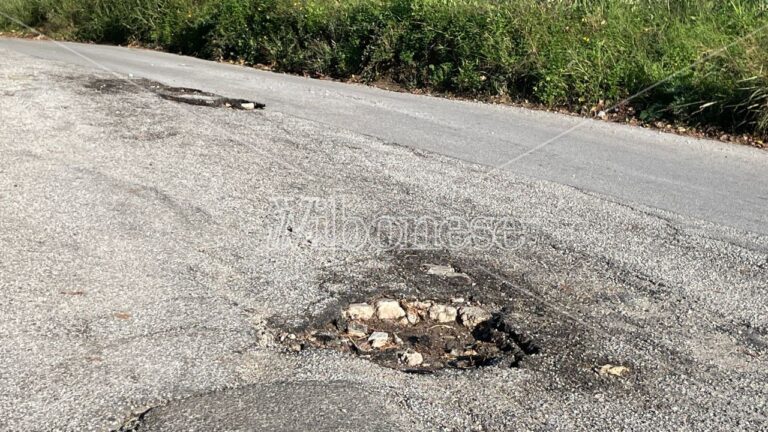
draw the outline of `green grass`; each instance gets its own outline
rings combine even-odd
[[[764,0],[0,0],[0,10],[62,38],[112,43],[138,42],[197,56],[271,65],[278,70],[344,78],[356,76],[369,81],[387,77],[405,86],[473,96],[506,96],[584,112],[602,101],[607,106],[664,81],[631,101],[643,121],[662,119],[686,124],[712,126],[731,132],[749,132],[766,137],[768,130],[768,29],[749,35],[768,24],[768,1]],[[0,18],[0,29],[14,26]]]

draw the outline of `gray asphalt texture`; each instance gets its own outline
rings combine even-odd
[[[360,85],[350,85],[272,73],[147,50],[71,43],[57,44],[43,41],[0,39],[0,46],[40,58],[82,65],[92,69],[113,71],[154,80],[173,86],[199,88],[234,97],[259,100],[268,104],[273,111],[374,137],[389,142],[438,153],[471,162],[477,163],[614,197],[623,202],[637,203],[762,234],[768,234],[768,152],[748,147],[682,137],[636,128],[522,109],[448,100],[386,91]],[[540,150],[528,152],[546,143]],[[507,162],[524,155],[519,161]]]
[[[687,430],[766,430],[768,330],[768,239],[761,230],[668,212],[648,205],[473,164],[285,112],[267,96],[234,94],[207,86],[195,86],[201,90],[268,103],[265,111],[241,111],[185,105],[162,99],[149,90],[130,86],[98,91],[91,84],[115,76],[83,67],[34,58],[5,48],[0,44],[0,335],[0,430],[109,430],[139,422],[141,431],[216,430]],[[509,217],[518,223],[520,241],[510,248],[458,249],[444,255],[480,276],[480,268],[500,283],[487,300],[497,307],[514,306],[543,351],[516,368],[490,368],[423,375],[404,374],[350,355],[316,349],[290,353],[278,340],[284,324],[311,321],[353,298],[387,292],[415,293],[391,251],[318,248],[318,234],[301,226],[284,233],[271,200],[277,197],[339,199],[348,217],[372,220],[381,215],[442,218]],[[717,165],[719,175],[741,178],[756,173],[737,169],[760,160],[750,149],[696,141],[707,157],[726,156],[745,165]],[[600,377],[591,370],[604,363],[629,365],[628,377]],[[765,206],[754,200],[743,221],[765,222]],[[595,141],[611,140],[628,133],[626,128],[600,125],[588,130],[613,130]],[[740,209],[721,200],[712,215],[736,215]],[[297,99],[307,110],[328,111],[315,99]],[[657,136],[666,150],[682,138]],[[283,91],[295,93],[294,78],[284,78]],[[276,233],[285,243],[273,248]],[[530,118],[556,118],[535,112]]]

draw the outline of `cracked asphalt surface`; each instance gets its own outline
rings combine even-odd
[[[222,94],[257,99],[269,105],[272,111],[377,138],[385,141],[488,166],[498,166],[518,174],[568,185],[587,191],[614,197],[623,202],[636,203],[768,236],[768,194],[766,190],[768,152],[744,146],[728,145],[709,140],[697,140],[643,129],[512,107],[475,103],[384,91],[376,88],[260,71],[252,68],[214,62],[151,50],[78,43],[0,38],[0,47],[37,58],[81,65],[90,69],[128,74],[179,87],[191,87]],[[522,155],[523,159],[506,163]],[[550,143],[530,153],[543,143]]]
[[[273,111],[239,111],[185,105],[166,100],[143,88],[96,92],[88,83],[114,76],[0,49],[0,254],[0,430],[113,430],[138,422],[140,431],[223,430],[644,430],[767,429],[768,281],[768,237],[506,172],[487,173],[488,168]],[[438,218],[507,217],[518,223],[520,241],[510,248],[458,249],[444,255],[446,260],[464,263],[474,277],[496,281],[488,302],[518,308],[542,350],[519,368],[490,368],[423,375],[406,374],[334,351],[288,352],[277,338],[288,324],[298,326],[339,308],[350,298],[380,292],[420,293],[398,269],[397,254],[387,250],[316,248],[318,234],[299,226],[283,231],[272,199],[306,197],[343,201],[346,217],[369,221],[383,215]],[[633,374],[625,378],[602,378],[591,370],[605,362],[630,365]],[[377,236],[392,234],[368,226]],[[273,248],[276,234],[284,242]]]

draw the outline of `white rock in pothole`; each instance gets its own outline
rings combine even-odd
[[[400,354],[401,361],[402,361],[409,366],[417,366],[423,364],[423,357],[420,353],[412,351],[407,351]]]
[[[419,316],[419,314],[412,310],[408,310],[406,314],[406,320],[408,324],[413,325],[417,324],[421,320]]]
[[[429,310],[429,318],[440,323],[446,323],[455,321],[457,316],[457,309],[451,306],[437,304],[432,306]]]
[[[359,338],[365,337],[368,332],[368,328],[365,324],[353,322],[347,323],[347,334],[352,337]]]
[[[411,301],[409,302],[404,302],[404,306],[409,314],[412,314],[421,319],[428,317],[428,311],[433,303],[429,301]]]
[[[402,308],[397,300],[385,299],[379,300],[376,304],[376,314],[379,319],[386,320],[396,320],[406,316],[406,311]]]
[[[385,332],[373,332],[368,338],[369,345],[374,348],[380,348],[386,345],[389,341],[389,334]]]
[[[447,266],[431,264],[424,264],[422,267],[427,274],[440,276],[452,278],[463,278],[470,282],[471,282],[471,278],[465,273],[458,272],[451,266]]]
[[[479,324],[490,319],[491,317],[491,313],[480,307],[472,306],[466,306],[459,309],[459,316],[462,324],[466,327],[472,329],[476,327]]]
[[[455,273],[455,269],[451,266],[438,265],[434,264],[425,264],[421,267],[428,273],[426,274],[444,276]]]
[[[433,304],[433,302],[429,301],[413,301],[408,303],[408,307],[411,307],[418,310],[428,310]]]
[[[366,303],[353,303],[355,304],[350,304],[347,310],[347,316],[351,319],[367,320],[373,317],[374,313],[374,307]]]
[[[598,374],[605,376],[610,375],[619,377],[623,377],[629,374],[630,370],[628,367],[619,365],[605,364],[597,369]]]
[[[251,102],[249,103],[241,103],[240,105],[242,109],[247,110],[254,110],[255,108],[255,104]]]

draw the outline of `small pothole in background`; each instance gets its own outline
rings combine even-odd
[[[265,108],[264,104],[246,99],[232,98],[222,96],[212,93],[190,88],[168,86],[154,81],[143,79],[116,79],[95,79],[85,84],[87,88],[106,94],[114,94],[134,91],[138,88],[147,90],[166,100],[198,106],[204,106],[216,108],[228,108],[242,110],[252,110]]]
[[[352,353],[384,366],[411,373],[428,373],[447,368],[456,369],[470,369],[488,366],[517,367],[525,357],[539,353],[540,347],[523,329],[516,324],[514,314],[490,310],[479,303],[457,298],[444,302],[422,299],[385,299],[349,304],[335,318],[314,328],[310,328],[296,334],[288,332],[280,338],[293,352],[309,348],[320,349],[330,349]],[[468,278],[450,267],[427,264],[422,268],[426,273],[446,277]]]

